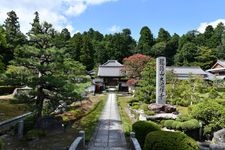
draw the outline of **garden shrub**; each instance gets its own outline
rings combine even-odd
[[[198,128],[200,127],[198,120],[194,119],[190,119],[192,120],[184,121],[184,122],[172,120],[168,120],[164,121],[164,122],[163,126],[169,129],[175,129],[184,131],[197,129]]]
[[[28,131],[25,137],[26,137],[27,140],[32,140],[37,138],[44,137],[46,136],[46,132],[44,130],[38,129],[35,129]]]
[[[160,130],[160,128],[156,123],[149,121],[139,121],[135,122],[132,126],[132,128],[136,135],[136,137],[138,141],[142,148],[143,148],[146,135],[150,132]]]
[[[174,121],[175,120],[165,120],[163,126],[169,129],[172,129],[172,125]]]
[[[3,143],[2,139],[0,139],[0,150],[3,150],[4,142]]]
[[[173,121],[172,125],[172,129],[176,129],[177,125],[178,125],[178,121]]]
[[[194,119],[189,120],[184,122],[182,122],[181,129],[185,131],[189,130],[193,130],[199,128],[200,126],[198,120]]]
[[[24,121],[24,133],[25,135],[28,131],[33,129],[35,125],[35,119],[34,115],[29,115],[31,116],[26,117]]]
[[[196,141],[184,134],[185,133],[179,132],[160,131],[155,131],[148,133],[148,134],[145,139],[144,150],[198,150],[199,148],[199,147]]]

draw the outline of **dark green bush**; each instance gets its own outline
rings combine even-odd
[[[199,148],[197,142],[183,133],[179,132],[158,131],[153,131],[155,132],[150,132],[146,137],[145,139],[144,150],[198,150]]]
[[[199,122],[195,119],[190,119],[192,120],[184,121],[184,122],[172,120],[168,120],[164,121],[164,125],[163,126],[169,129],[173,129],[185,131],[189,130],[193,130],[198,128],[200,127]]]
[[[28,131],[25,137],[26,137],[27,140],[31,140],[42,137],[46,136],[46,132],[43,130],[38,129],[34,129],[29,131]]]
[[[35,123],[35,119],[34,115],[31,115],[27,117],[26,118],[24,121],[24,134],[25,134],[30,130],[34,129]]]
[[[169,129],[172,129],[172,125],[174,121],[175,120],[165,120],[163,126]]]
[[[172,125],[172,129],[176,129],[177,126],[179,122],[177,121],[173,121]]]
[[[182,122],[181,129],[185,131],[189,130],[193,130],[199,128],[200,126],[198,120],[194,119],[189,120],[184,122]]]
[[[2,139],[0,139],[0,150],[3,150],[4,142],[3,143]]]
[[[160,128],[156,123],[149,121],[139,121],[135,122],[132,126],[132,128],[136,135],[136,137],[142,148],[143,148],[146,135],[150,132],[160,130]]]

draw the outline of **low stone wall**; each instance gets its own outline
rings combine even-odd
[[[200,150],[225,150],[225,144],[213,144],[202,142],[201,144],[199,141],[199,146]]]
[[[135,137],[135,133],[133,132],[131,132],[130,135],[130,150],[142,150],[138,141]]]
[[[80,131],[79,134],[79,136],[75,139],[71,145],[70,144],[69,150],[83,150],[85,147],[85,132],[84,131]]]

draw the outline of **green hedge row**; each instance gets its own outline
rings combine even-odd
[[[145,140],[146,135],[150,132],[155,131],[161,130],[160,129],[160,128],[156,123],[149,121],[139,121],[135,122],[132,126],[132,130],[135,132],[136,136],[137,139],[141,147],[143,148]]]
[[[184,122],[173,120],[168,120],[164,121],[164,125],[163,126],[169,129],[173,129],[185,131],[189,130],[193,130],[199,128],[200,128],[200,126],[198,120],[194,119],[190,119],[192,120],[184,121]]]
[[[198,150],[199,148],[199,147],[196,141],[194,141],[194,140],[183,133],[179,132],[158,131],[153,131],[153,132],[148,133],[145,139],[144,150]]]

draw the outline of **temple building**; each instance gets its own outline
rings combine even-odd
[[[98,78],[102,80],[104,87],[104,88],[113,86],[114,87],[118,87],[118,90],[125,91],[129,88],[128,87],[126,83],[127,80],[123,78],[127,77],[126,76],[125,72],[123,71],[124,65],[123,65],[116,60],[108,60],[107,62],[103,64],[98,67],[98,75],[97,73]]]
[[[167,66],[166,69],[167,72],[170,71],[174,73],[177,77],[178,79],[182,80],[189,79],[191,77],[197,76],[201,76],[203,79],[208,80],[208,74],[199,67],[183,67],[171,66]]]
[[[225,60],[219,60],[211,67],[212,68],[205,71],[208,72],[214,75],[216,79],[220,79],[224,80],[225,78]]]

